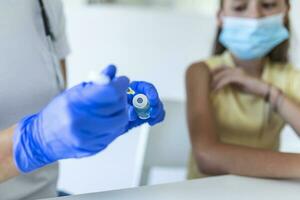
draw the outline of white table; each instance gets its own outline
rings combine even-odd
[[[62,198],[57,198],[60,200],[201,200],[199,199],[208,200],[289,200],[300,199],[300,181],[283,181],[249,178],[234,176],[219,176],[221,177],[208,178],[204,179],[171,184],[153,186],[130,189],[82,195]]]

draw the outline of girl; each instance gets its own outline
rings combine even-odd
[[[218,15],[219,29],[213,57],[205,61],[194,64],[187,70],[186,78],[188,105],[188,119],[193,152],[193,157],[190,163],[189,178],[198,178],[210,175],[232,174],[247,176],[271,178],[300,178],[300,154],[279,153],[280,133],[286,124],[291,125],[300,137],[300,72],[293,68],[288,59],[288,53],[290,33],[288,16],[290,8],[289,0],[221,0],[221,6]]]

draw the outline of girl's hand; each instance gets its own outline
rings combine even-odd
[[[261,97],[265,97],[268,95],[269,89],[269,85],[261,80],[252,76],[248,75],[245,71],[240,68],[239,68],[220,67],[212,72],[213,77],[212,84],[212,89],[214,92],[218,91],[226,86],[231,85],[246,93],[257,95]]]

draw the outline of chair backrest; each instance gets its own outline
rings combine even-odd
[[[185,167],[187,163],[190,149],[190,145],[188,137],[188,133],[186,115],[185,103],[182,101],[166,101],[164,103],[167,114],[165,121],[161,124],[157,126],[152,127],[148,127],[148,132],[146,138],[144,156],[144,161],[143,159],[139,185],[143,185],[147,184],[148,177],[150,168],[154,166],[179,167]]]

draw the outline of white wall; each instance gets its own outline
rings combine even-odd
[[[70,60],[70,85],[78,83],[86,78],[91,70],[99,70],[108,64],[113,63],[119,65],[120,73],[126,74],[133,79],[142,79],[150,81],[157,85],[163,97],[169,98],[184,99],[184,73],[187,66],[192,62],[207,57],[210,53],[211,45],[214,35],[214,20],[210,17],[206,17],[196,13],[187,14],[164,10],[156,10],[144,8],[130,8],[97,6],[93,7],[88,6],[78,9],[72,9],[68,11],[68,15],[69,33],[73,51]]]
[[[211,13],[215,11],[218,5],[219,1],[220,0],[208,0],[210,1],[204,0],[114,0],[115,5],[116,4],[120,4],[125,5],[125,4],[132,5],[144,5],[162,7],[160,6],[167,7],[176,9],[180,9],[197,10],[203,12],[209,12]],[[71,6],[77,5],[81,4],[81,5],[87,2],[87,0],[63,0],[66,5]],[[98,2],[103,2],[103,0],[98,0]]]
[[[214,37],[214,17],[202,15],[196,12],[179,12],[168,10],[157,10],[142,8],[105,7],[101,6],[75,7],[67,8],[68,30],[73,51],[68,63],[69,67],[70,86],[87,79],[90,71],[99,71],[108,64],[113,63],[118,64],[121,74],[126,74],[133,80],[145,80],[153,82],[158,88],[163,98],[184,100],[184,73],[186,68],[190,63],[207,57],[210,53],[210,47]],[[62,161],[60,187],[74,193],[85,193],[124,188],[134,186],[135,162],[140,136],[137,132],[125,135],[118,140],[104,152],[88,159]],[[292,135],[292,130],[287,130],[284,135],[284,143],[283,150],[288,151],[299,151],[298,139]],[[295,17],[299,14],[295,12]]]

